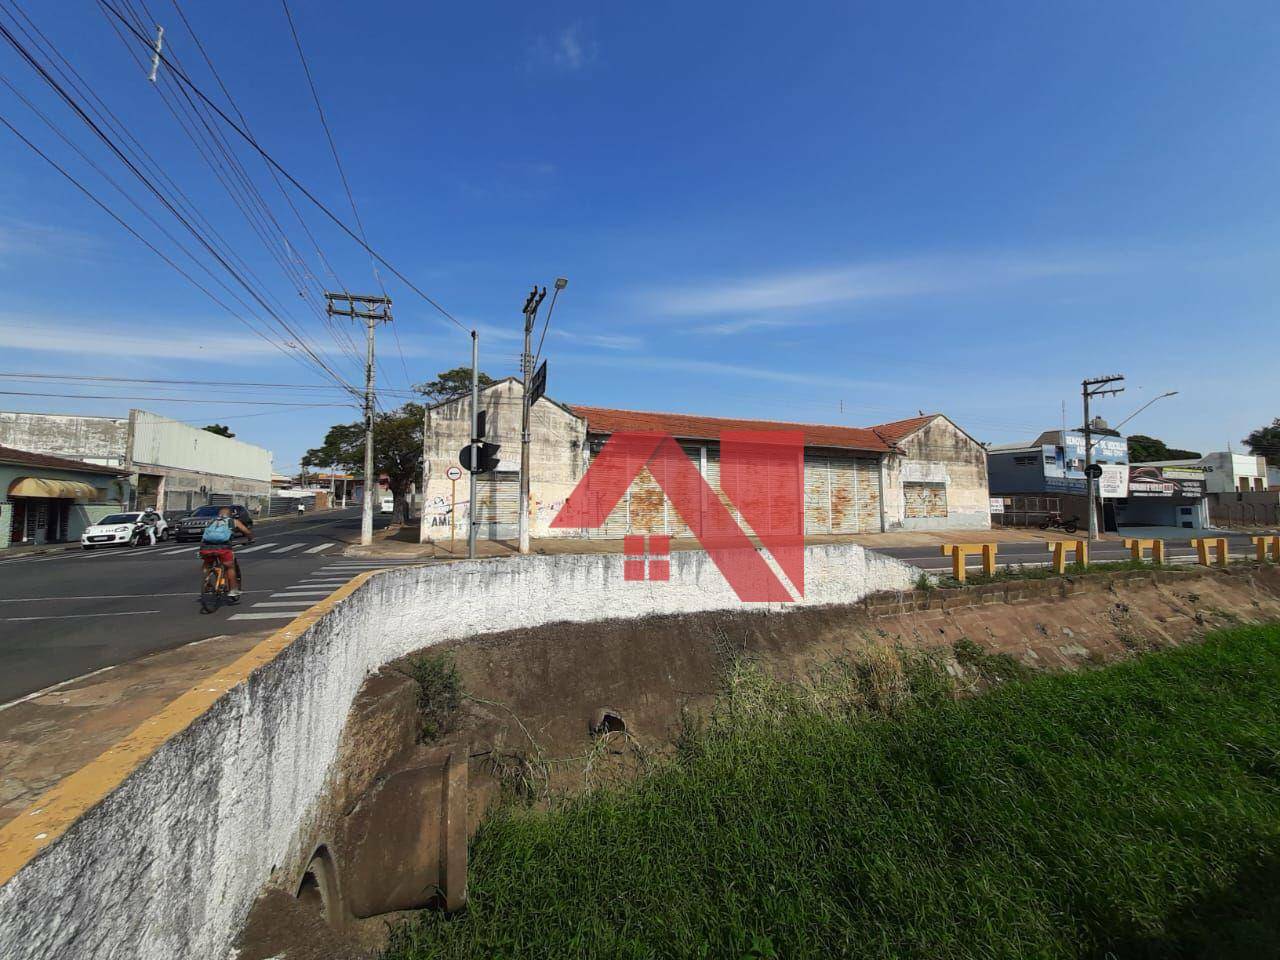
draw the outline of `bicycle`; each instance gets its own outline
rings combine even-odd
[[[205,559],[200,600],[202,614],[210,614],[216,611],[228,598],[229,583],[224,565],[214,558]],[[238,560],[234,560],[237,580],[243,590],[243,577]]]

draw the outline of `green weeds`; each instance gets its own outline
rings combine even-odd
[[[627,786],[601,788],[542,812],[507,805],[482,825],[472,847],[469,911],[452,919],[427,913],[395,930],[387,959],[490,957],[849,957],[988,958],[1274,956],[1280,943],[1280,626],[1233,628],[1192,644],[1093,671],[1018,679],[980,650],[957,644],[957,661],[1002,680],[981,697],[955,698],[945,672],[934,663],[897,654],[825,668],[800,685],[784,685],[737,664],[710,716],[687,730],[674,757]]]

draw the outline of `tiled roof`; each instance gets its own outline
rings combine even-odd
[[[909,424],[920,425],[927,421],[928,417],[885,425],[901,432],[883,435],[880,428],[865,428],[760,420],[750,420],[668,413],[632,411],[572,405],[568,408],[578,417],[585,419],[589,433],[608,434],[625,431],[636,432],[663,432],[682,439],[718,439],[724,430],[799,430],[803,432],[806,446],[858,450],[882,453],[891,451],[897,439],[910,433],[916,427],[904,428]]]
[[[931,414],[877,425],[871,428],[888,442],[894,444],[913,433],[933,419],[938,414]]]
[[[127,475],[124,471],[102,465],[88,463],[83,461],[30,452],[0,445],[0,462],[63,470],[102,474],[114,476]]]

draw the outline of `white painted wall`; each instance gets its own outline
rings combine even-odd
[[[272,474],[272,453],[266,449],[235,439],[228,438],[142,410],[133,410],[130,415],[133,429],[131,456],[135,464],[177,468],[222,476],[255,480],[269,484]]]
[[[104,801],[87,813],[0,890],[0,955],[9,960],[109,960],[163,960],[225,957],[257,893],[276,867],[295,862],[311,839],[305,824],[322,791],[351,704],[366,675],[405,653],[452,638],[547,623],[742,608],[705,552],[680,552],[671,556],[671,582],[625,582],[620,555],[535,556],[408,568],[378,574],[159,750]],[[805,605],[850,603],[878,590],[908,589],[918,569],[848,543],[807,547]]]

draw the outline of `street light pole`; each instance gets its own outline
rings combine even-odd
[[[529,391],[532,375],[531,333],[536,321],[537,312],[546,295],[546,288],[539,289],[535,284],[523,307],[524,323],[524,348],[521,359],[523,372],[521,448],[518,514],[519,554],[528,554],[530,549],[529,519],[530,463],[530,438],[529,420],[530,414]]]

